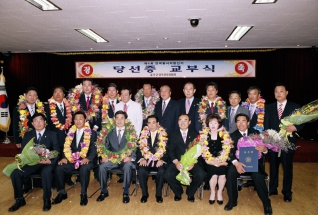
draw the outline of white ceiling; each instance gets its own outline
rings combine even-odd
[[[255,48],[289,48],[318,46],[318,0],[279,0],[274,4],[252,4],[253,0],[51,0],[63,10],[59,11],[42,11],[23,0],[0,0],[0,52],[5,53],[9,51],[14,53],[33,52],[95,51],[135,50],[199,49],[225,49],[226,44],[231,49],[240,48],[244,49]],[[253,25],[254,27],[245,35],[241,41],[225,41],[236,25]],[[77,28],[90,28],[109,41],[109,43],[96,43],[74,30]],[[188,19],[192,17],[202,18],[197,28],[192,28]],[[164,37],[170,38],[164,41]]]

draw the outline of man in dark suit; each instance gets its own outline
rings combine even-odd
[[[119,99],[117,98],[118,92],[118,88],[116,84],[112,83],[110,83],[109,85],[108,83],[107,89],[107,93],[109,97],[109,105],[108,114],[109,118],[113,118],[114,117],[115,107],[118,102],[119,104]]]
[[[178,118],[178,124],[180,129],[177,130],[169,134],[168,147],[168,155],[172,163],[170,163],[164,174],[164,178],[169,185],[173,191],[175,195],[174,200],[176,201],[180,201],[182,197],[183,190],[180,182],[176,178],[180,171],[181,167],[181,162],[180,164],[181,157],[186,151],[188,147],[189,143],[190,143],[197,137],[198,133],[196,131],[188,129],[191,122],[189,116],[186,114],[181,114]],[[194,195],[197,189],[202,183],[206,176],[206,174],[200,162],[199,162],[190,167],[189,168],[189,172],[192,176],[192,180],[190,186],[187,187],[186,193],[188,197],[188,201],[194,202]]]
[[[31,118],[36,111],[36,102],[38,98],[38,93],[37,89],[33,87],[28,87],[30,88],[27,88],[24,95],[25,95],[26,103],[27,107],[23,108],[27,113],[26,112],[28,121],[27,125],[29,129],[34,129]],[[22,139],[24,134],[21,131],[19,127],[20,119],[19,107],[17,106],[13,108],[13,117],[12,121],[13,125],[13,129],[14,141],[17,147],[17,148],[21,148]]]
[[[78,168],[79,169],[81,188],[82,186],[81,193],[80,205],[84,206],[88,204],[87,194],[87,190],[89,182],[90,171],[94,166],[93,161],[96,157],[97,153],[95,144],[96,138],[96,132],[86,128],[85,129],[86,115],[83,111],[77,111],[74,116],[74,123],[76,127],[76,131],[72,135],[73,139],[70,146],[71,153],[81,152],[83,147],[86,147],[85,143],[83,138],[89,134],[90,140],[87,153],[85,157],[81,157],[78,161],[75,161],[70,162],[63,152],[63,158],[59,161],[55,172],[57,180],[57,189],[59,193],[55,199],[54,198],[53,204],[59,204],[62,200],[67,199],[67,194],[65,190],[65,174],[69,173],[74,170]],[[79,162],[81,164],[76,168],[75,162]],[[66,143],[70,141],[69,137],[66,138]],[[66,145],[65,147],[70,147]]]
[[[167,133],[169,134],[173,131],[178,129],[178,116],[180,111],[178,106],[178,102],[172,99],[171,98],[171,90],[169,86],[168,85],[165,85],[161,86],[160,91],[161,100],[156,103],[155,110],[155,114],[158,118],[159,122],[160,125],[165,128]]]
[[[19,170],[19,169],[14,170],[11,175],[11,179],[14,190],[14,197],[16,201],[9,209],[9,211],[15,211],[26,204],[23,194],[22,186],[23,184],[23,179],[35,173],[40,173],[43,189],[43,201],[44,199],[43,211],[47,211],[51,209],[51,203],[50,199],[52,194],[51,190],[52,184],[52,172],[55,167],[58,158],[42,160],[38,162],[40,163],[32,166],[26,165]],[[32,124],[35,130],[30,131],[26,133],[22,141],[21,152],[23,149],[32,138],[34,138],[34,142],[38,144],[44,144],[47,149],[60,151],[59,145],[57,139],[56,133],[45,128],[45,116],[40,113],[35,113],[32,118]]]
[[[270,171],[270,195],[278,195],[277,186],[278,188],[278,179],[280,161],[282,164],[284,173],[283,174],[283,186],[282,193],[284,196],[284,201],[288,202],[292,202],[292,193],[293,167],[293,162],[294,150],[288,150],[288,152],[282,151],[280,157],[278,157],[278,153],[270,151],[269,153]],[[279,131],[280,120],[289,115],[296,109],[301,107],[298,104],[288,101],[287,100],[288,91],[285,85],[281,83],[277,83],[274,92],[277,102],[272,103],[266,106],[266,110],[264,126],[265,130],[269,129],[273,129]],[[296,136],[295,132],[301,130],[304,125],[289,125],[285,131],[292,132],[292,137],[288,137],[289,143],[292,144],[296,144]]]
[[[245,173],[245,168],[244,170],[245,165],[237,160],[235,156],[235,153],[237,149],[237,145],[238,141],[241,137],[249,135],[255,133],[260,133],[252,128],[248,128],[249,122],[249,118],[247,114],[240,113],[235,116],[235,120],[237,128],[237,130],[230,134],[231,137],[234,143],[234,147],[230,150],[230,157],[229,168],[227,174],[227,185],[226,185],[229,198],[229,202],[225,205],[224,209],[228,211],[233,209],[233,207],[237,206],[238,195],[237,184],[237,179],[241,174]],[[255,186],[257,193],[263,204],[264,210],[265,215],[272,215],[272,210],[270,200],[268,196],[268,192],[265,181],[265,176],[267,175],[265,171],[265,167],[263,161],[263,156],[258,162],[258,172],[254,172],[250,173],[253,180],[254,180]],[[257,146],[256,150],[265,154],[268,152],[267,148],[264,146]]]
[[[149,83],[144,83],[143,86],[143,91],[142,91],[143,93],[142,102],[141,106],[143,111],[147,108],[149,104],[151,99],[152,89],[152,85]],[[144,121],[143,122],[142,127],[148,126],[147,125],[147,118],[146,118],[142,120]]]
[[[163,202],[162,194],[162,190],[164,183],[163,175],[165,171],[167,162],[167,154],[165,153],[159,158],[155,161],[144,157],[140,148],[144,144],[140,141],[140,145],[137,149],[136,153],[137,159],[136,159],[139,164],[138,173],[138,177],[142,191],[142,195],[141,202],[143,203],[147,202],[148,197],[149,197],[147,184],[148,176],[151,171],[157,171],[156,178],[156,200],[159,204]],[[158,138],[159,135],[158,132],[159,125],[157,117],[155,115],[151,115],[147,117],[149,133],[147,139],[147,146],[143,146],[147,148],[154,155],[155,155],[159,147],[160,140]],[[164,131],[165,135],[167,133]]]
[[[107,188],[107,183],[106,185],[108,171],[115,168],[120,168],[123,172],[123,203],[129,203],[130,200],[129,195],[129,189],[131,181],[132,172],[135,167],[133,162],[136,158],[136,154],[135,149],[130,156],[125,158],[120,164],[113,163],[107,158],[102,158],[101,163],[99,167],[99,180],[101,188],[101,193],[97,199],[97,201],[102,201],[109,196]],[[107,136],[105,143],[106,149],[113,152],[117,152],[121,150],[126,146],[127,142],[125,135],[125,121],[128,117],[126,112],[122,111],[117,111],[115,114],[115,122],[116,126]]]
[[[82,111],[86,112],[90,109],[90,105],[92,104],[93,97],[92,90],[93,86],[93,82],[92,79],[90,79],[86,78],[82,80],[83,93],[81,95],[79,99],[79,103]],[[100,111],[96,113],[96,116],[88,119],[91,127],[94,131],[99,131],[101,128],[101,111]],[[101,109],[101,107],[98,108]]]
[[[194,93],[196,92],[196,88],[194,84],[190,82],[187,82],[184,86],[183,91],[185,96],[186,97],[181,99],[177,102],[179,103],[180,114],[188,114],[192,123],[190,124],[189,129],[198,131],[199,133],[199,126],[196,126],[199,120],[198,108],[198,104],[200,101],[200,99],[196,97],[194,97]]]
[[[227,131],[230,133],[235,132],[233,131],[237,130],[236,124],[234,119],[237,114],[242,113],[246,115],[249,115],[249,113],[248,109],[239,105],[239,104],[241,100],[241,94],[240,92],[235,90],[236,91],[231,91],[229,94],[229,98],[230,106],[227,107],[226,116],[228,118],[224,119],[224,125]]]

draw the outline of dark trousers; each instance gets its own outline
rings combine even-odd
[[[169,185],[173,191],[175,195],[180,196],[182,195],[183,191],[182,185],[181,184],[176,178],[176,177],[180,172],[176,167],[174,163],[170,163],[166,170],[164,174],[164,178],[165,180]],[[188,172],[192,175],[192,180],[190,184],[191,185],[187,187],[186,194],[189,196],[194,196],[195,193],[197,189],[202,183],[204,180],[206,176],[206,174],[202,166],[198,164],[193,165],[195,166]]]
[[[68,164],[58,165],[56,168],[55,172],[57,180],[57,190],[60,191],[61,189],[65,189],[65,175],[69,173],[74,170],[75,170],[75,164],[73,163],[66,163]],[[84,165],[80,165],[78,170],[79,170],[80,179],[81,187],[81,193],[83,194],[87,194],[87,190],[89,183],[90,175],[90,171],[93,167],[93,163],[92,162],[88,162],[90,163]]]
[[[290,149],[287,153],[283,151],[281,151],[281,155],[279,158],[277,152],[273,152],[271,151],[269,152],[270,172],[270,184],[269,188],[270,192],[277,192],[278,183],[279,177],[279,167],[280,163],[282,163],[283,169],[283,186],[282,193],[285,195],[291,195],[292,193],[291,188],[292,190],[293,170],[293,161],[294,151]]]
[[[230,165],[228,169],[227,176],[227,184],[226,182],[227,191],[229,199],[229,203],[233,203],[231,204],[237,203],[238,197],[237,183],[237,179],[240,175],[237,171],[235,166],[234,165]],[[264,208],[267,207],[271,206],[270,200],[268,196],[268,192],[265,181],[265,176],[263,173],[257,172],[252,172],[254,173],[250,173],[251,177],[254,181],[255,187],[257,191],[257,193],[263,204]]]
[[[162,196],[162,189],[164,184],[164,180],[163,176],[166,168],[166,166],[164,165],[158,168],[154,165],[154,167],[149,166],[145,167],[143,166],[139,166],[138,171],[138,177],[142,191],[142,196],[148,196],[148,187],[147,183],[148,179],[148,176],[151,171],[157,171],[156,178],[156,196]]]
[[[52,177],[52,172],[55,166],[55,164],[38,164],[33,166],[26,165],[20,169],[22,169],[23,170],[15,169],[11,174],[11,179],[14,190],[14,198],[22,198],[23,196],[23,180],[29,176],[36,173],[40,173],[43,190],[43,199],[50,199],[52,194],[51,189],[52,185],[52,181],[53,175]]]

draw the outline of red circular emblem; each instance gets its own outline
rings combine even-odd
[[[93,67],[92,66],[88,64],[85,64],[83,65],[81,71],[82,69],[81,73],[82,71],[82,75],[87,76],[89,76],[93,74]]]
[[[241,75],[246,73],[248,70],[248,65],[244,62],[238,62],[235,66],[235,71],[239,74]]]

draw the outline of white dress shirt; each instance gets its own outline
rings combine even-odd
[[[132,123],[134,126],[136,130],[137,136],[139,137],[141,129],[142,129],[143,118],[142,115],[142,109],[140,104],[136,102],[135,102],[130,99],[126,104],[127,108],[127,112],[128,118]],[[124,111],[124,105],[125,103],[121,101],[115,105],[115,113],[120,110]]]
[[[284,112],[284,108],[286,107],[287,101],[286,99],[283,103],[279,103],[277,100],[277,111],[279,108],[280,104],[282,104],[282,112]]]

